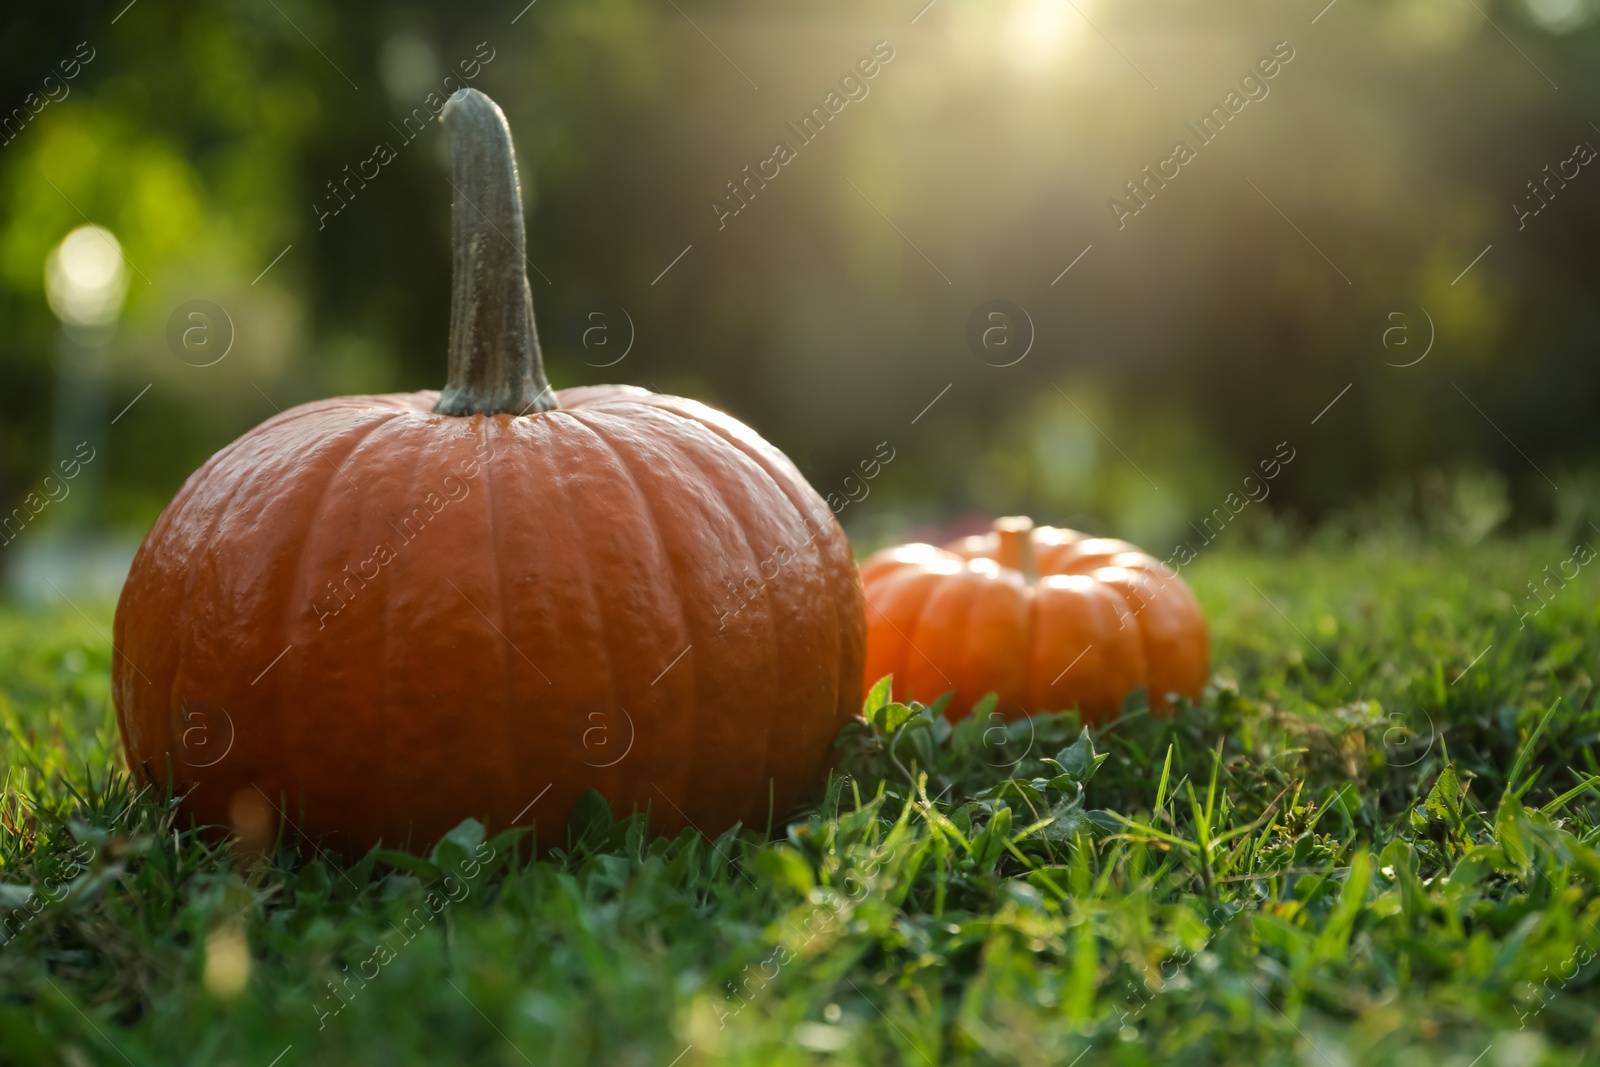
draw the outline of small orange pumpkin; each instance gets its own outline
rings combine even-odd
[[[649,808],[657,831],[690,825],[709,833],[783,812],[819,783],[839,728],[859,709],[865,634],[861,591],[849,545],[828,507],[786,457],[734,418],[693,401],[610,384],[552,392],[544,380],[526,274],[520,191],[506,118],[490,99],[468,88],[452,96],[443,113],[454,162],[454,274],[448,386],[441,392],[348,397],[305,404],[272,418],[214,456],[184,484],[137,552],[115,616],[114,696],[128,763],[139,773],[188,789],[184,804],[196,818],[268,840],[281,815],[342,848],[429,843],[469,816],[498,829],[538,820],[543,844],[557,843],[573,801],[595,787],[622,811]]]
[[[1199,604],[1185,584],[1158,561],[1124,541],[1091,537],[1073,530],[1034,526],[1026,517],[998,519],[989,533],[963,538],[942,549],[926,544],[901,545],[874,553],[861,568],[868,609],[866,684],[893,673],[895,698],[929,700],[953,689],[946,716],[961,719],[990,691],[999,694],[998,710],[1008,717],[1076,708],[1088,724],[1116,719],[1127,696],[1142,686],[1156,715],[1170,714],[1177,693],[1198,700],[1208,676],[1209,632]]]

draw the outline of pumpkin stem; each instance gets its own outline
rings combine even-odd
[[[995,558],[999,566],[1021,572],[1025,580],[1031,584],[1036,582],[1039,576],[1031,536],[1034,522],[1026,516],[1015,516],[995,519],[993,527],[998,539],[998,547]]]
[[[518,415],[554,409],[558,405],[545,377],[536,332],[525,254],[525,231],[518,172],[508,124],[499,106],[479,91],[465,87],[451,96],[439,117],[447,129],[452,163],[453,282],[447,383],[433,411],[453,416],[507,413]]]

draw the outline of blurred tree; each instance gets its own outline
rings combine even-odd
[[[1520,230],[1511,204],[1581,140],[1599,145],[1594,0],[1515,0],[1472,6],[1405,0],[1302,4],[941,0],[937,5],[825,0],[801,10],[760,3],[544,0],[465,10],[423,4],[139,0],[135,5],[26,5],[0,31],[0,106],[27,113],[0,150],[0,502],[17,501],[48,466],[55,324],[42,297],[43,259],[67,231],[89,219],[116,232],[131,267],[127,314],[112,349],[111,411],[151,388],[110,430],[110,523],[140,531],[204,457],[276,409],[334,392],[437,387],[449,308],[449,196],[440,132],[411,119],[477,64],[472,81],[506,107],[521,153],[539,320],[556,384],[623,380],[724,405],[790,453],[825,493],[887,438],[897,457],[846,519],[860,529],[985,509],[1080,517],[1148,537],[1176,536],[1284,439],[1301,451],[1266,505],[1316,517],[1401,482],[1462,465],[1500,472],[1518,523],[1571,512],[1554,487],[1595,460],[1594,256],[1600,177],[1586,168]],[[1296,57],[1121,230],[1106,206],[1282,40]],[[968,317],[996,296],[1027,309],[1035,343],[1021,363],[997,367],[967,346]],[[173,351],[167,325],[181,304],[203,298],[225,309],[229,356],[205,368]],[[821,102],[880,40],[894,53],[811,144],[787,126]],[[783,140],[798,154],[730,220],[712,206]],[[585,347],[597,311],[630,349]],[[350,178],[380,146],[394,153],[373,178]],[[1383,340],[1398,320],[1415,343],[1401,358]],[[83,46],[93,53],[67,81],[62,68]]]

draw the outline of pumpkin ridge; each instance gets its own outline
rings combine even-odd
[[[382,590],[380,636],[377,659],[384,680],[379,699],[373,702],[377,719],[375,751],[378,765],[375,786],[381,798],[378,813],[380,843],[388,828],[391,790],[390,780],[392,773],[390,754],[385,742],[390,718],[388,672],[386,668],[389,659],[393,612],[394,582],[385,582]],[[416,463],[420,462],[420,455],[413,456],[413,465],[406,480],[414,479]],[[304,567],[305,552],[302,552],[300,567]],[[394,420],[388,420],[383,425],[390,425]],[[297,576],[295,588],[300,584]]]
[[[733,440],[705,421],[681,415],[665,405],[649,405],[658,411],[698,424],[713,435],[733,445],[790,505],[794,503],[787,490],[759,460]],[[773,701],[775,713],[764,716],[759,780],[764,780],[773,788],[774,779],[771,755],[771,745],[777,700]],[[788,661],[783,651],[778,631],[781,621],[777,616],[771,595],[761,598],[770,624],[767,630],[769,647],[775,664],[785,665]],[[757,576],[761,578],[761,561],[747,531],[741,528],[741,539],[749,554],[752,567]]]
[[[611,456],[626,477],[645,510],[646,525],[661,557],[667,564],[667,576],[672,584],[672,598],[678,606],[678,622],[688,645],[693,645],[696,635],[683,599],[683,584],[674,555],[661,535],[661,523],[650,496],[618,446],[602,433],[605,422],[597,426],[576,411],[568,411],[573,421],[579,422]],[[686,664],[690,672],[690,690],[694,695],[694,711],[685,717],[688,734],[685,744],[687,752],[695,753],[694,737],[699,733],[699,719],[704,702],[701,698],[701,672],[694,669],[693,661]],[[694,783],[699,772],[692,755],[683,764],[682,778],[673,785],[683,800],[683,820],[688,821],[686,809],[690,808],[694,795]],[[611,641],[605,641],[606,657],[611,658]],[[605,418],[614,413],[589,411]],[[678,803],[667,794],[667,801],[673,805]],[[725,501],[717,501],[730,513]],[[692,661],[694,656],[684,656]]]
[[[480,686],[475,672],[469,698],[461,699],[461,678],[442,634],[419,624],[421,614],[446,625],[464,619],[482,643],[460,652],[478,669],[490,655],[505,663],[512,655],[495,627],[487,597],[496,597],[494,557],[478,551],[464,558],[450,548],[462,529],[472,530],[475,543],[488,520],[473,494],[450,502],[415,532],[405,527],[407,502],[427,510],[426,498],[456,472],[461,458],[480,434],[469,416],[441,420],[427,412],[413,412],[396,427],[395,455],[409,454],[409,464],[394,463],[362,504],[396,542],[398,550],[383,567],[379,653],[351,697],[366,701],[372,721],[345,744],[373,750],[375,789],[362,792],[362,807],[367,813],[366,840],[376,836],[400,848],[433,838],[444,829],[414,815],[417,794],[434,789],[461,795],[462,815],[481,819],[493,813],[487,805],[511,755],[494,744],[492,717],[504,707],[494,694],[491,672]],[[438,766],[470,743],[485,754],[470,780],[445,780]],[[439,671],[418,670],[418,643],[439,661]],[[481,461],[472,489],[481,489],[489,462]],[[449,734],[436,746],[427,743],[431,731]],[[485,559],[490,563],[486,582],[478,583]],[[327,779],[325,764],[311,780]],[[455,694],[441,696],[434,686]]]
[[[502,682],[505,704],[500,720],[503,748],[509,755],[511,781],[502,787],[500,800],[507,805],[515,802],[515,794],[525,779],[522,755],[517,746],[512,718],[518,711],[512,675],[514,664],[510,655],[502,655]],[[502,555],[499,531],[503,524],[496,522],[493,465],[492,461],[482,463],[483,488],[488,529],[489,559],[494,562],[509,557],[509,553]],[[496,580],[496,595],[501,632],[509,644],[512,627],[508,610],[511,599],[505,591],[506,569],[497,563],[489,569]],[[477,437],[480,447],[487,445],[491,456],[497,455],[492,442],[499,424],[491,418],[479,417]],[[487,824],[492,818],[496,807],[492,805],[482,814]],[[515,429],[510,433],[515,441]]]
[[[389,672],[385,669],[382,697],[376,704],[378,743],[374,746],[378,768],[376,785],[380,799],[376,814],[380,835],[389,829],[389,815],[395,790],[392,783],[393,763],[390,750],[384,741],[389,735],[391,716],[389,693]],[[389,432],[402,439],[416,424],[405,416],[418,413],[398,407],[389,417],[377,420],[345,453],[342,466],[351,466],[359,452],[369,447],[378,451]],[[284,709],[288,694],[281,683],[277,689],[277,712],[272,718],[280,751],[277,762],[291,782],[306,780],[305,765],[295,756],[300,750],[298,745],[284,743],[284,728],[290,720]],[[391,626],[390,601],[395,588],[395,582],[384,582],[383,594],[381,663],[386,664]],[[300,591],[308,575],[310,536],[302,539],[291,590]],[[307,530],[315,528],[339,477],[350,477],[336,471],[324,484]],[[370,506],[368,490],[349,478],[354,489],[350,503],[353,510],[360,511]],[[424,451],[413,450],[411,466],[402,482],[413,485]],[[285,604],[289,624],[292,628],[299,617],[292,601]]]
[[[657,394],[638,386],[616,384],[602,385],[573,386],[559,390],[557,398],[560,407],[584,408],[594,412],[609,414],[619,412],[619,407],[609,405],[627,405],[631,408],[653,408],[657,405],[640,402]]]
[[[975,638],[986,614],[986,601],[993,597],[1005,597],[1005,590],[1000,589],[1000,582],[973,573],[963,574],[962,584],[971,589],[960,607],[957,624],[949,628],[961,636],[952,640],[946,637],[949,653],[955,653],[948,687],[958,692],[971,688],[971,680],[982,667],[982,661],[974,655]],[[916,623],[919,632],[938,592],[933,592],[923,604]],[[995,687],[995,696],[1006,699],[1007,694]],[[935,699],[945,693],[946,688],[929,695]],[[987,690],[973,697],[974,701],[987,694]],[[934,620],[937,630],[947,629]],[[1025,588],[1021,595],[1028,595]]]
[[[773,697],[769,705],[772,709],[771,713],[759,717],[762,724],[761,753],[757,780],[768,783],[769,796],[775,796],[776,783],[771,760],[771,745],[774,722],[778,719],[778,707],[782,694],[786,689],[782,673],[791,660],[785,653],[779,631],[784,622],[778,616],[774,595],[769,593],[762,597],[761,607],[767,616],[769,624],[766,628],[767,641],[772,661],[778,668],[772,674]],[[765,580],[761,573],[761,559],[748,530],[740,522],[741,541],[749,555],[751,567],[757,576]],[[783,499],[790,500],[783,486],[777,483],[759,462],[740,450],[742,455],[769,481]],[[696,463],[696,469],[705,469]]]
[[[232,498],[244,496],[246,488],[263,483],[276,488],[285,481],[295,482],[300,474],[300,464],[288,463],[265,470],[254,464],[243,467],[242,476],[235,476],[230,493],[217,495]],[[168,713],[163,718],[169,753],[178,751],[171,736],[171,712],[172,697],[181,691],[186,662],[191,648],[191,641],[179,642],[172,678],[172,687],[167,700]],[[194,585],[203,567],[198,561],[189,565],[183,602],[184,613],[176,623],[177,632],[188,632]],[[205,546],[213,543],[224,522],[238,517],[232,508],[218,506],[212,519],[206,526],[198,543]],[[271,715],[256,717],[270,719],[267,729],[273,731],[274,740],[273,749],[282,750],[280,709]],[[308,540],[302,535],[293,549],[298,554],[295,571],[296,584],[299,576],[299,557],[303,557]],[[344,458],[373,430],[388,420],[375,420],[369,429],[352,443]],[[283,618],[277,632],[283,639],[294,624],[287,618]],[[336,465],[331,465],[323,493],[333,480],[341,476]],[[235,442],[241,445],[248,441],[259,441],[260,428]],[[337,427],[330,436],[336,438],[354,427]],[[317,441],[317,451],[325,456],[324,439]],[[220,801],[225,812],[229,797]],[[253,723],[253,727],[259,729],[264,723]],[[234,722],[234,730],[238,730],[242,724]]]
[[[277,429],[289,423],[313,416],[340,416],[372,414],[384,414],[392,417],[409,414],[428,414],[427,411],[397,404],[356,403],[384,400],[394,397],[412,397],[419,393],[401,394],[370,394],[327,398],[305,402],[277,412],[263,421],[242,437],[230,443],[213,456],[211,460],[220,460],[236,447],[249,441],[257,434]],[[195,474],[205,471],[204,464]]]
[[[807,514],[799,508],[796,496],[805,494],[794,486],[795,481],[810,492],[815,493],[790,459],[778,449],[726,414],[697,401],[675,396],[646,392],[644,396],[628,397],[628,401],[652,412],[661,413],[706,429],[732,446],[749,458],[766,472],[803,517]],[[784,478],[780,480],[773,473],[773,467],[783,472]]]
[[[1029,714],[1059,709],[1048,709],[1043,706],[1048,698],[1040,699],[1040,694],[1047,692],[1049,687],[1037,687],[1033,676],[1034,665],[1041,660],[1042,628],[1040,621],[1041,605],[1037,587],[1029,590],[1027,624],[1028,639],[1027,656],[1027,675],[1024,679],[1024,698],[1032,710]],[[1041,581],[1051,575],[1041,574]]]
[[[701,417],[698,412],[679,410],[676,406],[659,403],[638,405],[653,412],[663,412],[678,419],[704,428],[731,445],[752,461],[791,504],[803,530],[811,537],[808,543],[813,543],[828,531],[826,526],[819,523],[820,528],[813,529],[811,517],[801,506],[801,501],[795,498],[805,495],[796,483],[808,490],[809,484],[788,459],[767,443],[766,450],[733,434],[716,421]],[[710,414],[721,415],[713,409],[705,408]],[[690,401],[693,407],[707,407]],[[780,479],[773,468],[784,475]]]
[[[916,646],[910,635],[901,630],[895,619],[883,608],[869,600],[868,604],[902,639],[905,645],[889,673],[901,679],[899,693],[904,697],[912,654],[932,664],[932,660]],[[922,582],[912,588],[921,595],[910,606],[892,605],[898,609],[897,614],[902,613],[899,621],[905,623],[914,631],[928,600],[935,588],[933,582]],[[922,573],[913,569],[907,569],[904,573],[911,578],[923,577]],[[891,594],[897,590],[891,586],[883,592]]]
[[[390,607],[395,582],[385,582],[383,591],[381,663],[385,668],[381,699],[373,702],[378,713],[378,727],[373,738],[373,749],[378,755],[378,781],[376,787],[382,800],[378,807],[379,835],[389,828],[391,760],[386,742],[389,730],[389,636],[392,631]],[[277,761],[285,770],[285,777],[297,780],[302,768],[294,758],[293,745],[283,745],[283,732],[285,691],[278,685],[278,711],[272,719],[277,737]],[[347,464],[363,446],[373,443],[373,436],[386,427],[405,430],[405,422],[394,422],[407,411],[398,410],[386,419],[379,419],[344,455]],[[310,537],[302,537],[290,590],[304,589],[309,561]],[[326,503],[335,478],[342,477],[335,469],[317,497],[317,507],[312,514],[312,528]],[[298,618],[292,600],[285,604],[285,629],[292,629]],[[419,451],[411,456],[411,471],[405,482],[414,483],[422,455]],[[357,501],[358,508],[367,501]]]
[[[904,649],[894,646],[897,650],[896,656],[888,661],[872,665],[870,674],[878,676],[869,679],[864,675],[864,687],[869,686],[885,675],[903,679],[904,675],[901,665]],[[895,579],[909,579],[915,572],[908,568],[882,574],[881,582],[874,582],[874,591],[879,599],[888,600],[899,583]],[[896,629],[894,621],[874,599],[864,593],[865,608],[876,615],[884,624]],[[867,625],[869,636],[873,627],[873,620],[869,615]]]
[[[310,409],[323,405],[323,400],[297,405],[286,412],[281,412],[257,426],[250,432],[226,444],[186,478],[144,538],[135,557],[144,552],[146,546],[158,543],[169,529],[210,474],[259,433],[283,418],[306,409],[302,414],[312,414]],[[186,583],[184,600],[192,586],[192,581]],[[127,647],[122,641],[116,641],[119,648]],[[207,528],[207,535],[214,531],[214,525]],[[117,624],[114,619],[114,633]]]
[[[973,664],[973,650],[978,644],[973,628],[983,616],[975,610],[980,598],[1004,595],[998,588],[1002,581],[996,579],[988,582],[973,582],[977,589],[966,602],[965,614],[960,625],[962,635],[955,645],[960,660],[957,665],[958,677],[963,681],[974,676],[974,665],[981,668],[981,664]],[[1024,582],[1022,586],[1022,599],[1031,605],[1037,600],[1031,587]],[[995,689],[995,695],[1001,701],[1005,701],[1006,694]],[[985,694],[980,693],[973,699],[978,699]]]
[[[704,485],[716,487],[715,502],[728,519],[758,575],[760,562],[741,511],[732,504],[723,488],[723,479],[705,466],[695,452],[674,440],[676,454],[683,463],[694,470]],[[693,690],[696,694],[695,712],[691,717],[691,742],[688,747],[691,754],[682,785],[686,811],[692,809],[695,796],[695,783],[700,782],[703,770],[694,762],[701,758],[701,747],[692,743],[694,736],[698,735],[703,703],[699,698],[701,689],[699,672],[695,672]],[[640,492],[650,516],[650,526],[660,539],[660,525],[655,505],[643,488],[619,448],[586,420],[579,419],[599,437]],[[785,662],[778,636],[780,621],[770,603],[763,603],[767,619],[767,642],[772,663],[781,664]],[[761,778],[771,778],[770,751],[771,730],[775,713],[758,717],[763,724]],[[685,420],[670,409],[650,404],[648,418],[666,416],[665,421],[690,421],[720,440],[712,428],[696,420]],[[672,578],[673,588],[683,612],[683,586],[674,560]],[[782,689],[774,680],[769,705],[775,712]],[[684,611],[684,631],[691,645],[696,637]],[[620,413],[590,412],[604,419],[624,417]],[[662,541],[663,557],[672,559]],[[779,495],[787,496],[778,485]]]
[[[664,539],[654,503],[616,445],[579,413],[581,409],[560,407],[548,414],[570,419],[611,455],[644,509],[646,520],[642,525],[649,529],[660,557],[668,565],[664,568],[672,593],[671,600],[677,604],[680,629],[692,647],[695,637],[684,603],[684,592],[673,556]],[[689,732],[688,747],[692,752],[694,736],[697,732],[701,690],[699,672],[689,663],[680,665],[690,668],[690,690],[694,695],[694,713],[684,717]],[[600,644],[606,658],[612,699],[621,707],[616,684],[617,668],[611,635],[602,628]],[[686,801],[692,795],[693,765],[685,761],[682,779],[675,784]],[[591,602],[598,603],[599,597],[591,560],[585,557]],[[563,511],[568,513],[565,478],[558,478],[563,500]],[[670,729],[672,724],[664,714],[659,721]],[[594,616],[601,617],[597,609]]]
[[[795,469],[784,470],[778,459],[788,462],[780,453],[775,459],[753,443],[740,438],[711,418],[702,417],[699,408],[717,416],[714,409],[687,400],[682,411],[677,404],[641,402],[640,406],[671,419],[698,426],[730,445],[751,464],[792,508],[801,528],[808,536],[806,545],[815,545],[824,585],[831,587],[837,583],[847,588],[856,583],[840,563],[830,558],[825,539],[826,528],[813,530],[810,519],[795,497],[804,495],[794,484],[794,478],[802,478]],[[834,623],[826,632],[837,636],[838,660],[842,677],[849,655],[849,646],[844,639],[839,616],[839,598],[833,595]],[[766,719],[763,747],[762,777],[770,782],[774,779],[771,751],[773,716]],[[855,709],[852,686],[841,682],[835,701],[836,706],[848,703],[846,710],[831,727],[835,732]],[[773,646],[774,662],[787,664],[779,639],[780,620],[774,607],[768,606],[768,613],[771,623],[770,642]],[[761,562],[747,534],[743,539],[750,550],[756,574],[760,575]],[[658,394],[648,394],[646,399],[658,398]],[[778,451],[768,444],[767,450]]]
[[[966,594],[957,604],[959,622],[949,628],[960,632],[960,640],[949,642],[956,650],[957,662],[953,664],[949,684],[959,692],[962,687],[962,682],[969,674],[968,656],[961,651],[968,648],[974,620],[976,602],[991,592],[982,581],[969,579],[948,588],[962,588]],[[940,587],[935,586],[934,590],[920,608],[911,637],[916,638],[925,622],[934,623],[925,617],[931,609],[933,599]],[[931,693],[921,702],[931,704],[941,693]]]
[[[391,652],[391,639],[395,629],[393,623],[395,611],[395,582],[384,583],[378,661],[383,679],[379,700],[375,701],[378,773],[376,785],[381,797],[379,824],[380,844],[383,833],[389,829],[389,806],[392,793],[390,782],[393,772],[389,749],[386,743],[390,718],[390,674],[388,668]],[[407,476],[407,481],[414,480],[416,463],[421,461],[417,456]]]
[[[829,524],[838,528],[831,512],[813,528],[814,511],[809,513],[802,507],[808,493],[826,508],[826,502],[821,500],[792,462],[782,452],[760,438],[751,441],[735,433],[724,423],[735,421],[715,409],[690,399],[650,394],[637,398],[641,405],[702,426],[748,457],[789,500],[811,545],[821,541],[817,554],[833,587],[834,625],[826,631],[837,639],[838,676],[835,719],[830,728],[836,733],[859,709],[859,701],[847,668],[854,647],[861,662],[865,662],[866,628],[865,610],[852,611],[853,606],[866,604],[857,566],[842,537],[836,546],[829,534]],[[860,621],[848,641],[848,616]]]
[[[1017,676],[1010,681],[1016,687],[1008,692],[1000,685],[979,688],[978,699],[992,688],[999,702],[997,709],[1005,716],[1007,709],[1026,708],[1028,700],[1028,677],[1032,666],[1026,654],[1031,649],[1034,612],[1038,599],[1038,582],[1023,581],[1019,586],[1010,581],[1003,570],[984,581],[980,597],[975,597],[969,610],[964,634],[959,646],[967,652],[960,666],[960,676],[970,687],[972,678],[983,674],[985,661],[991,661],[1000,656],[1010,657]],[[1008,641],[1000,648],[991,648],[984,658],[975,658],[973,650],[981,645],[972,636],[973,627],[983,621],[983,616],[975,610],[983,606],[983,601],[990,598],[1006,603],[1006,626],[1017,625],[1020,640]]]

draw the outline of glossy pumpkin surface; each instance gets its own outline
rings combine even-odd
[[[946,714],[959,719],[990,691],[999,695],[998,711],[1006,717],[1077,708],[1086,722],[1101,723],[1117,717],[1127,696],[1144,687],[1155,715],[1170,714],[1177,694],[1198,700],[1208,677],[1209,633],[1201,608],[1186,585],[1159,562],[1126,542],[1090,537],[1072,530],[1033,526],[1027,519],[1001,519],[989,533],[963,538],[942,549],[928,544],[903,545],[877,552],[861,566],[868,620],[866,684],[893,673],[895,698],[928,701],[953,690]]]
[[[456,267],[449,387],[443,392],[348,397],[302,405],[269,420],[217,454],[186,482],[138,550],[115,616],[113,687],[127,760],[138,776],[186,790],[185,808],[202,822],[274,830],[284,818],[335,847],[424,846],[469,816],[496,830],[538,822],[540,845],[564,844],[567,813],[583,790],[597,788],[620,814],[648,808],[653,829],[670,832],[689,824],[708,834],[786,814],[824,775],[838,728],[859,709],[865,636],[861,589],[849,547],[829,508],[780,452],[736,420],[700,403],[621,385],[550,391],[543,383],[521,251],[520,195],[504,115],[482,95],[463,89],[444,112],[457,162]]]
[[[653,824],[671,830],[686,821],[712,834],[740,819],[765,822],[770,778],[778,811],[786,811],[822,773],[838,728],[858,709],[863,648],[861,596],[844,534],[792,464],[742,424],[703,405],[626,386],[563,390],[556,410],[526,417],[433,415],[437,393],[347,398],[303,405],[267,422],[214,457],[181,490],[139,550],[116,615],[115,695],[130,765],[195,787],[188,806],[202,821],[227,823],[236,793],[257,791],[312,832],[341,832],[353,845],[429,841],[469,815],[503,828],[516,819],[558,827],[582,790],[597,787],[621,811],[651,807]]]

